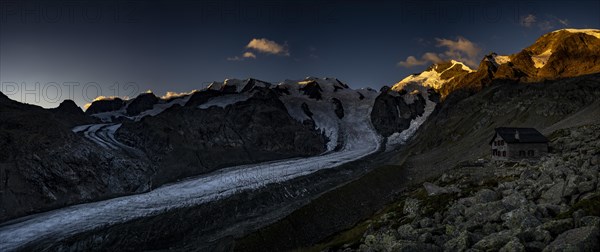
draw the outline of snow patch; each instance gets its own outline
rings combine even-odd
[[[420,116],[411,121],[409,128],[401,132],[396,132],[389,136],[387,140],[386,146],[386,150],[391,150],[395,147],[399,145],[404,144],[411,138],[434,110],[437,103],[431,101],[427,99],[425,108],[424,113]]]
[[[254,92],[252,93],[243,93],[229,94],[215,97],[210,99],[205,103],[202,104],[197,107],[200,109],[206,109],[210,107],[215,106],[223,108],[229,105],[248,100],[250,98],[253,96]]]
[[[572,29],[563,29],[552,32],[566,31],[572,33],[585,33],[585,34],[593,36],[599,39],[600,39],[600,30],[594,29],[574,29],[570,28]]]
[[[534,63],[534,67],[538,68],[542,68],[548,61],[551,55],[552,55],[552,51],[553,50],[549,49],[538,55],[531,56],[531,58]]]
[[[436,70],[438,66],[437,65],[429,70],[423,72],[419,74],[414,74],[409,76],[392,86],[391,90],[397,91],[401,90],[410,83],[418,83],[423,86],[432,88],[436,89],[440,89],[444,84],[452,79],[444,80],[441,77],[442,74],[457,65],[460,65],[462,70],[470,73],[475,71],[470,68],[462,63],[454,60],[451,60],[452,65],[446,69],[441,72],[437,72]]]
[[[444,72],[449,69],[454,67],[454,66],[458,64],[459,65],[461,66],[461,69],[470,73],[473,72],[475,72],[475,70],[473,70],[461,62],[453,60],[451,60],[452,64],[452,66],[445,70],[444,71]]]
[[[494,53],[490,56],[492,57],[488,56],[484,60],[492,62],[495,66],[499,66],[503,64],[505,64],[511,62],[510,56],[500,55]]]
[[[173,98],[171,101],[167,102],[165,100],[161,100],[150,109],[142,112],[135,116],[128,116],[126,110],[132,100],[127,101],[126,106],[118,110],[93,114],[91,116],[98,118],[104,123],[111,123],[113,118],[126,118],[131,120],[138,121],[147,116],[155,116],[161,113],[172,106],[177,104],[182,106],[186,104],[191,97],[191,95],[187,95],[185,96],[181,96],[177,98]]]

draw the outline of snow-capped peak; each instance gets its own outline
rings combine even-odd
[[[467,66],[463,63],[455,60],[451,60],[452,66],[446,69],[447,70],[453,68],[456,64],[457,66],[457,64],[461,66],[462,70],[469,72],[475,72],[475,70],[473,70]]]
[[[439,69],[441,64],[436,64],[424,71],[419,74],[414,74],[409,76],[392,86],[392,90],[397,91],[401,90],[410,83],[416,83],[429,88],[439,89],[447,82],[453,78],[445,79],[441,77],[445,72],[453,68],[457,65],[461,66],[461,70],[468,73],[474,72],[476,70],[473,70],[461,62],[453,60],[450,60],[451,65],[443,69]]]
[[[585,34],[593,36],[599,39],[600,39],[600,30],[596,29],[576,29],[570,28],[568,29],[563,29],[552,32],[553,33],[562,31],[566,31],[572,33],[585,33]]]
[[[498,55],[497,53],[493,53],[491,54],[486,56],[484,59],[486,61],[492,62],[495,66],[499,66],[500,65],[505,64],[511,61],[510,56],[504,55]]]

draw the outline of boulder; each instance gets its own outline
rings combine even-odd
[[[595,183],[592,181],[585,181],[578,184],[577,188],[580,193],[584,193],[592,191],[595,187]]]
[[[425,182],[423,185],[429,196],[433,196],[438,195],[452,193],[457,193],[461,190],[457,188],[452,186],[450,187],[441,187],[434,184],[433,183]]]
[[[500,252],[521,252],[525,251],[525,246],[516,238],[514,238],[511,240],[498,251]]]
[[[456,237],[449,240],[443,246],[445,251],[465,251],[470,247],[471,243],[471,239],[469,234],[466,230],[461,233]]]
[[[419,226],[422,228],[428,228],[433,226],[433,220],[430,218],[426,217],[422,219],[419,222]]]
[[[554,236],[556,236],[574,227],[574,223],[572,218],[566,218],[568,219],[553,220],[546,222],[542,225],[542,228],[548,231]]]
[[[486,222],[490,222],[499,221],[502,214],[509,210],[505,206],[501,201],[493,201],[495,202],[483,203],[477,204],[473,206],[466,209],[465,212],[465,216],[468,221],[476,222],[482,224]]]
[[[565,181],[561,181],[556,183],[551,187],[549,189],[542,193],[540,201],[544,203],[559,204],[562,202],[563,193],[565,186]]]
[[[544,244],[545,245],[552,241],[552,235],[546,230],[545,230],[539,226],[534,228],[530,228],[523,230],[516,235],[521,241],[528,242],[540,242]]]
[[[579,224],[581,226],[589,226],[596,227],[600,228],[600,217],[596,216],[586,216],[581,218],[580,217]]]
[[[486,188],[481,190],[476,193],[475,198],[478,203],[486,203],[498,200],[498,194],[494,191]]]
[[[504,197],[501,201],[505,209],[509,210],[513,210],[519,208],[527,206],[529,206],[533,207],[533,203],[528,200],[525,196],[520,193],[516,192],[514,192]]]
[[[442,251],[442,249],[435,245],[426,243],[414,242],[397,242],[391,249],[390,247],[390,251],[432,251],[430,252]]]
[[[413,218],[420,214],[420,201],[416,199],[411,198],[407,198],[404,203],[403,213],[407,215],[411,218]]]
[[[422,243],[428,243],[432,241],[432,237],[433,237],[431,233],[425,233],[421,234],[418,238],[418,241]]]
[[[563,251],[600,251],[600,245],[599,238],[600,234],[597,227],[582,227],[580,228],[572,229],[565,232],[561,234],[551,243],[543,250],[544,252]]]
[[[563,192],[563,196],[569,196],[578,193],[578,185],[584,181],[586,180],[582,177],[578,175],[569,175]]]
[[[542,223],[532,214],[533,210],[526,208],[519,208],[514,210],[513,210],[502,215],[501,218],[504,222],[503,225],[510,229],[521,229],[532,228],[540,225]]]
[[[405,240],[409,240],[414,241],[418,239],[419,235],[419,233],[409,224],[404,224],[397,229],[397,234],[399,239]]]
[[[505,230],[506,231],[502,231],[495,233],[493,233],[489,235],[482,238],[481,240],[474,244],[473,248],[485,251],[498,250],[511,241],[514,237],[513,233],[509,231]]]

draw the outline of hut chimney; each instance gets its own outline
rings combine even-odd
[[[515,134],[515,138],[516,140],[520,140],[520,138],[518,130],[516,130]]]

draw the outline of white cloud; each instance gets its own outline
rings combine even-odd
[[[243,59],[244,58],[237,56],[233,56],[235,57],[228,57],[227,60],[230,61],[242,61]]]
[[[401,66],[409,68],[411,67],[424,65],[429,61],[425,60],[420,60],[418,59],[413,56],[408,56],[405,61],[401,61],[396,64],[399,66]]]
[[[547,31],[553,29],[554,27],[554,26],[550,21],[546,20],[545,21],[539,22],[538,25],[539,29],[543,31]]]
[[[465,38],[459,36],[456,40],[436,38],[436,47],[446,48],[446,50],[440,53],[432,52],[426,52],[419,58],[413,56],[409,56],[403,61],[398,62],[398,65],[404,67],[410,67],[419,66],[427,64],[436,63],[453,59],[462,62],[468,66],[476,68],[478,65],[481,49],[476,44]]]
[[[520,24],[525,27],[530,27],[534,24],[536,23],[537,17],[535,15],[531,14],[529,14],[529,15],[521,17]]]
[[[244,52],[244,55],[243,53],[242,57],[247,58],[254,58],[255,60],[256,56],[254,53],[250,52]]]
[[[199,91],[197,90],[193,90],[189,92],[181,92],[167,91],[165,95],[161,96],[161,99],[167,100],[173,98],[180,97],[193,94],[194,93]]]
[[[557,27],[568,27],[570,22],[566,19],[561,19],[553,15],[548,14],[541,16],[536,16],[530,13],[529,15],[521,17],[520,24],[521,26],[529,28],[537,27],[541,31],[546,31],[554,29]]]
[[[568,27],[569,25],[569,21],[566,19],[558,19],[557,17],[558,22],[564,26],[564,27]]]
[[[263,38],[257,39],[255,38],[250,41],[246,47],[246,48],[255,50],[259,52],[264,53],[278,55],[289,56],[290,54],[286,44],[280,45],[282,44],[279,44],[274,41]]]
[[[250,52],[245,52],[240,56],[228,57],[227,60],[230,61],[242,61],[249,58],[254,59],[256,59],[256,55],[254,53]]]

